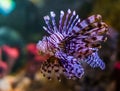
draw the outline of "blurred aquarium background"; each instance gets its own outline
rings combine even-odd
[[[0,91],[120,91],[120,33],[120,0],[0,0]],[[109,34],[107,42],[102,45],[103,46],[100,50],[100,55],[103,60],[106,64],[106,69],[104,70],[90,68],[89,66],[86,66],[86,71],[84,76],[80,79],[75,80],[71,80],[67,79],[63,76],[61,82],[57,81],[56,79],[50,80],[46,79],[40,72],[40,64],[43,59],[44,61],[44,57],[39,56],[37,53],[36,47],[35,47],[38,40],[42,39],[43,36],[47,34],[43,29],[42,26],[45,25],[43,18],[45,15],[49,15],[49,11],[54,11],[56,14],[58,19],[60,10],[67,11],[67,9],[75,10],[79,15],[81,19],[84,19],[89,16],[93,14],[101,14],[103,18],[103,22],[104,20],[109,26]]]

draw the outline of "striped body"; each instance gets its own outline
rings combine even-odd
[[[81,21],[79,17],[74,10],[72,13],[70,9],[69,8],[67,12],[65,15],[63,11],[60,12],[60,18],[58,26],[57,25],[55,21],[55,16],[56,16],[54,12],[50,12],[51,17],[52,21],[52,24],[50,24],[50,18],[49,16],[45,16],[44,19],[47,25],[47,27],[44,26],[43,28],[51,35],[49,36],[45,36],[42,40],[38,42],[37,47],[39,51],[45,54],[48,54],[55,58],[54,60],[48,60],[44,63],[42,64],[41,69],[43,74],[49,78],[53,77],[52,76],[51,74],[53,70],[56,68],[58,69],[56,73],[57,78],[59,78],[60,74],[63,74],[69,78],[81,78],[84,73],[84,70],[81,64],[81,60],[82,60],[87,63],[92,67],[95,68],[95,67],[99,67],[102,69],[106,68],[105,67],[105,65],[99,57],[97,52],[101,47],[100,43],[106,40],[106,38],[105,36],[108,29],[107,25],[103,22],[102,23],[102,19],[100,15],[93,15],[84,20]],[[46,71],[47,67],[49,68],[49,72],[48,70]]]

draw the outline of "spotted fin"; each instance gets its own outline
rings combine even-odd
[[[64,72],[64,69],[59,60],[55,58],[53,58],[48,60],[47,61],[42,63],[41,66],[41,72],[43,75],[44,76],[50,80],[53,79],[54,74],[59,81],[61,80],[60,77]]]

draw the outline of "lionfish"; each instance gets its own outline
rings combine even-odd
[[[103,21],[102,23],[102,19],[101,15],[97,14],[98,15],[93,15],[81,21],[79,17],[79,15],[77,15],[75,11],[71,11],[69,8],[68,11],[65,13],[64,11],[60,11],[60,18],[58,26],[55,20],[55,18],[56,14],[52,11],[50,12],[50,16],[44,16],[45,24],[46,22],[47,27],[43,26],[44,30],[48,32],[49,34],[49,36],[44,36],[42,40],[37,43],[37,48],[42,55],[49,54],[50,56],[46,61],[41,64],[41,71],[45,77],[46,76],[49,79],[53,78],[52,77],[53,72],[60,81],[60,75],[63,74],[68,78],[71,79],[76,78],[80,78],[83,76],[84,72],[83,63],[85,62],[91,66],[93,68],[99,67],[103,70],[105,68],[105,64],[104,63],[100,58],[98,54],[98,51],[101,47],[101,42],[105,42],[107,38],[106,35],[107,35],[108,27]]]

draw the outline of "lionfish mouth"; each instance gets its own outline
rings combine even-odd
[[[75,11],[72,12],[69,8],[68,10],[65,14],[62,10],[60,13],[60,18],[59,23],[57,26],[55,19],[55,14],[52,10],[50,13],[50,18],[48,15],[44,17],[45,22],[47,26],[48,27],[43,26],[44,30],[48,32],[49,34],[50,35],[46,37],[46,35],[37,45],[37,47],[40,52],[41,48],[46,54],[48,53],[51,55],[48,60],[47,60],[41,64],[41,71],[45,77],[46,76],[50,80],[53,76],[54,73],[59,80],[60,80],[60,76],[63,74],[70,79],[76,78],[80,78],[82,77],[84,73],[84,69],[82,66],[83,62],[87,63],[88,64],[93,68],[99,67],[103,70],[105,68],[105,64],[104,63],[100,58],[98,54],[98,51],[101,47],[101,42],[105,42],[107,38],[106,35],[108,30],[108,26],[102,20],[102,19],[101,15],[93,15],[81,21],[79,17],[79,15],[77,15]],[[50,20],[51,18],[51,22],[50,24]]]

